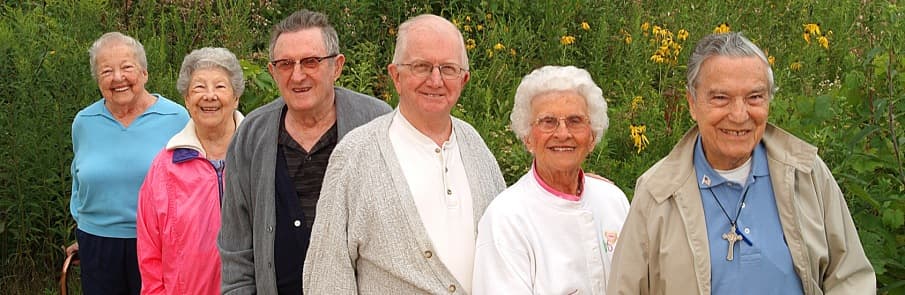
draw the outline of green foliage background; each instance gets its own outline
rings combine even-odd
[[[459,25],[469,40],[472,78],[453,114],[475,125],[495,154],[509,183],[527,171],[530,158],[506,126],[513,95],[520,78],[535,68],[548,64],[575,65],[589,70],[603,90],[610,107],[611,128],[586,163],[586,169],[614,180],[631,197],[635,178],[670,150],[682,133],[693,125],[684,102],[684,65],[695,41],[724,22],[734,31],[741,31],[775,58],[773,69],[780,89],[771,106],[770,121],[817,146],[845,192],[863,244],[878,275],[880,293],[905,294],[905,173],[903,167],[905,100],[903,5],[893,1],[769,1],[603,1],[581,0],[549,1],[389,1],[369,0],[331,1],[270,1],[103,0],[3,1],[0,10],[0,201],[0,291],[15,293],[53,293],[63,254],[60,246],[71,243],[74,223],[69,213],[71,144],[70,123],[76,112],[101,97],[89,73],[87,47],[104,32],[118,30],[139,39],[146,47],[151,78],[146,88],[181,102],[174,85],[183,56],[193,49],[208,46],[227,47],[241,57],[249,84],[241,104],[246,113],[278,96],[265,66],[270,25],[302,7],[327,13],[337,28],[348,63],[339,84],[395,103],[397,99],[384,69],[392,55],[396,26],[410,16],[430,12],[449,18]],[[659,46],[653,26],[676,33],[683,29],[691,35],[687,40],[673,39],[681,48],[672,63],[655,63],[650,59]],[[804,24],[818,24],[829,42],[826,48],[803,38]],[[644,124],[650,144],[640,151],[633,145],[629,126]],[[563,44],[563,36],[574,37],[574,44]]]

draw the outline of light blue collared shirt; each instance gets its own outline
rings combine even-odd
[[[745,184],[738,184],[727,181],[710,166],[704,155],[700,135],[695,146],[694,163],[706,220],[711,262],[711,282],[713,294],[802,294],[802,284],[792,264],[792,258],[784,238],[771,182],[764,144],[760,143],[755,147],[752,158],[751,170]],[[736,218],[736,213],[747,185],[746,198],[737,221],[737,230],[745,239],[734,244],[734,260],[727,261],[728,242],[722,236],[730,230],[730,222],[716,201],[717,197],[730,218]]]

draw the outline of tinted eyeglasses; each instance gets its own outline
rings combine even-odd
[[[397,66],[404,66],[408,67],[414,76],[422,78],[430,76],[432,73],[434,68],[438,68],[442,78],[448,80],[453,80],[461,77],[466,70],[460,66],[455,64],[444,64],[436,65],[425,62],[414,62],[416,63],[401,64],[397,64]]]
[[[288,59],[282,59],[270,61],[270,63],[274,68],[280,72],[287,73],[291,73],[294,69],[296,64],[300,64],[303,71],[307,73],[311,73],[318,69],[321,62],[327,59],[335,58],[339,54],[333,54],[328,56],[320,57],[309,57],[298,60]]]

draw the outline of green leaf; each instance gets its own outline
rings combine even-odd
[[[883,223],[893,229],[897,229],[901,227],[905,224],[905,213],[901,209],[893,208],[887,208],[882,211],[882,217]]]

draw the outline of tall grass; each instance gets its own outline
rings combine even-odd
[[[770,54],[779,91],[771,105],[770,121],[818,146],[846,195],[864,246],[876,270],[881,293],[905,293],[905,174],[903,167],[905,136],[905,75],[903,6],[893,1],[836,1],[831,4],[806,0],[784,1],[761,0],[730,3],[689,1],[604,1],[574,0],[547,2],[455,0],[447,1],[386,1],[364,0],[299,3],[295,1],[147,1],[59,0],[3,3],[0,27],[0,163],[0,290],[29,294],[52,291],[63,253],[59,246],[71,243],[72,220],[68,211],[71,151],[69,127],[75,112],[100,98],[96,84],[90,77],[86,48],[105,31],[121,31],[142,41],[147,50],[151,78],[146,88],[180,102],[174,83],[184,54],[203,46],[225,46],[240,56],[249,84],[240,103],[245,113],[275,98],[278,93],[266,69],[270,25],[302,7],[327,13],[337,28],[347,63],[339,84],[396,103],[397,97],[384,67],[391,59],[398,24],[411,16],[428,12],[452,19],[464,33],[471,62],[471,79],[453,113],[477,127],[496,156],[508,182],[526,172],[530,158],[507,127],[514,91],[522,76],[543,64],[575,65],[589,70],[610,104],[610,129],[586,162],[586,169],[612,179],[631,196],[635,178],[670,150],[675,142],[693,123],[684,104],[684,65],[696,40],[726,22],[732,31],[742,31]],[[680,49],[673,51],[674,62],[656,63],[651,59],[661,44],[652,27],[668,31]],[[821,46],[813,34],[809,43],[804,38],[805,23],[818,25],[829,46]],[[643,126],[649,143],[640,150],[631,136],[632,126]],[[688,40],[678,40],[680,29],[689,33]]]

